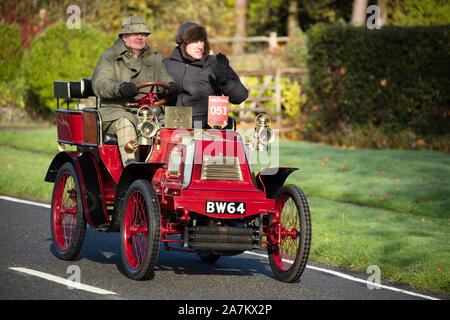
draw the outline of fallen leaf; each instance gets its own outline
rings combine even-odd
[[[424,139],[420,139],[416,141],[416,144],[420,146],[422,146],[426,145],[425,140]]]
[[[339,166],[339,169],[345,169],[348,167],[344,164],[343,164]]]
[[[390,196],[391,194],[392,196],[392,192],[388,191],[390,192],[386,192],[386,195]]]
[[[424,182],[425,181],[421,178],[420,177],[419,181],[422,185]]]
[[[377,194],[371,194],[368,196],[373,197],[377,197]]]

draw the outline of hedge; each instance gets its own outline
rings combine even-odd
[[[345,25],[321,25],[313,26],[308,32],[308,41],[311,94],[318,117],[328,131],[339,130],[354,125],[374,125],[398,132],[406,128],[411,129],[418,134],[427,135],[447,135],[450,130],[450,76],[450,26],[414,27],[386,27],[372,30]]]
[[[65,23],[61,22],[47,28],[42,35],[34,39],[24,59],[24,75],[29,89],[28,94],[35,99],[29,99],[30,102],[36,104],[31,108],[37,108],[38,111],[50,111],[56,109],[56,102],[53,96],[53,81],[57,80],[78,81],[82,78],[90,78],[98,62],[103,51],[112,45],[117,35],[107,35],[101,31],[82,25],[80,29],[68,29]]]
[[[21,32],[19,26],[14,24],[10,25],[0,22],[0,81],[5,81],[7,82],[15,80],[19,74],[24,50],[23,49]]]

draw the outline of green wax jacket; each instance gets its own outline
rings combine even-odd
[[[174,81],[162,61],[163,57],[157,50],[146,45],[139,57],[135,58],[130,50],[124,44],[120,38],[114,42],[113,46],[104,51],[93,74],[92,79],[93,90],[96,96],[100,98],[100,105],[99,112],[103,122],[109,122],[124,117],[128,119],[136,126],[138,117],[125,106],[127,100],[120,95],[119,90],[120,84],[124,82],[132,82],[136,84],[150,81],[167,82]],[[144,88],[139,90],[148,92],[149,88]],[[140,94],[136,98],[136,100],[144,96]],[[161,91],[161,87],[157,90]]]

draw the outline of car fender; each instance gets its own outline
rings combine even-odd
[[[51,163],[47,172],[44,180],[47,182],[55,182],[58,172],[60,168],[64,163],[69,162],[70,162],[75,165],[75,159],[81,155],[81,153],[80,152],[76,152],[62,151],[55,156]]]
[[[102,186],[102,181],[98,165],[92,154],[88,153],[64,151],[57,154],[50,165],[45,178],[45,181],[50,182],[55,182],[59,170],[62,165],[67,162],[71,162],[74,166],[77,172],[79,181],[80,181],[83,200],[83,207],[86,219],[90,226],[96,229],[101,226],[109,223],[109,217],[107,213]]]
[[[276,193],[283,185],[287,178],[290,174],[299,168],[285,167],[274,167],[272,168],[266,168],[259,172],[256,178],[256,182],[259,188],[265,191],[267,198],[272,199]]]

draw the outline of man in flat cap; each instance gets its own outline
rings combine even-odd
[[[147,36],[151,34],[142,18],[138,16],[130,16],[123,21],[122,29],[112,47],[105,50],[100,59],[92,77],[92,84],[95,95],[100,98],[100,105],[99,112],[102,120],[104,133],[117,135],[119,150],[124,167],[128,164],[136,161],[134,154],[125,152],[125,147],[128,142],[137,140],[136,127],[138,120],[135,113],[129,111],[126,106],[127,100],[140,95],[136,87],[138,83],[153,81],[158,82],[166,82],[172,85],[166,93],[170,96],[178,94],[178,87],[162,62],[163,56],[154,48],[150,48],[146,42]]]

